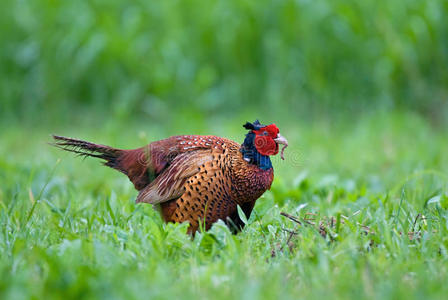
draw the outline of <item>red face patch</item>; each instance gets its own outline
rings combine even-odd
[[[272,124],[261,128],[261,129],[253,131],[256,135],[254,142],[256,148],[259,153],[263,155],[276,155],[279,150],[278,144],[274,140],[277,136],[279,132],[278,127],[274,124]]]

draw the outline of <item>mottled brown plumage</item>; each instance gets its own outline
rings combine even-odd
[[[136,202],[143,202],[160,206],[163,219],[167,222],[190,222],[189,232],[194,233],[203,225],[206,230],[219,219],[223,220],[233,228],[240,228],[244,225],[238,216],[237,205],[241,207],[247,217],[249,217],[257,199],[270,187],[273,179],[273,170],[268,156],[278,152],[278,143],[287,144],[285,139],[278,134],[278,128],[272,132],[273,125],[266,127],[256,122],[250,126],[255,126],[247,136],[245,141],[242,145],[227,139],[214,136],[203,136],[193,135],[177,136],[151,143],[141,148],[130,150],[122,150],[64,137],[54,136],[56,146],[81,155],[97,157],[105,160],[105,164],[126,174],[139,192]],[[276,141],[272,144],[260,143],[270,137]],[[259,140],[257,133],[261,131]]]

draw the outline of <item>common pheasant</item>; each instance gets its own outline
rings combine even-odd
[[[160,206],[161,215],[166,222],[190,222],[188,231],[194,234],[202,225],[207,231],[213,223],[221,219],[232,229],[241,229],[244,225],[239,216],[237,206],[239,205],[248,219],[256,201],[271,185],[273,178],[273,167],[269,156],[279,154],[279,143],[284,145],[281,154],[283,160],[283,150],[288,146],[287,140],[279,134],[279,130],[275,124],[263,125],[257,120],[253,123],[248,122],[242,126],[249,130],[242,145],[222,137],[191,135],[175,136],[151,143],[141,148],[130,150],[123,150],[75,139],[54,135],[54,145],[68,151],[84,156],[96,157],[105,160],[104,164],[127,175],[138,191],[137,203],[143,202]]]

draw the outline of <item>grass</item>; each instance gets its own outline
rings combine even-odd
[[[298,299],[346,298],[424,299],[447,298],[448,165],[448,133],[442,129],[448,125],[448,50],[447,2],[443,0],[423,1],[353,1],[339,0],[307,1],[174,1],[62,1],[27,0],[0,2],[0,79],[0,299],[100,299],[193,298]],[[81,138],[128,149],[176,134],[213,134],[243,141],[242,123],[256,119],[276,121],[290,143],[285,163],[274,157],[275,179],[272,188],[258,202],[242,233],[233,236],[221,223],[192,239],[186,235],[186,224],[164,224],[150,206],[133,203],[137,193],[123,175],[103,167],[92,159],[81,160],[47,145],[52,133]]]
[[[193,240],[186,233],[186,224],[164,224],[156,212],[148,205],[134,203],[136,193],[125,177],[88,159],[82,161],[47,145],[50,133],[66,134],[113,145],[135,147],[147,141],[178,133],[188,133],[195,125],[154,130],[139,122],[131,125],[108,123],[94,129],[81,125],[75,129],[45,126],[31,128],[15,127],[0,132],[1,145],[0,152],[0,299],[79,299],[140,299],[195,298],[226,299],[233,298],[256,299],[348,299],[430,299],[445,298],[448,293],[448,254],[447,133],[433,127],[425,120],[411,113],[388,113],[368,116],[348,122],[332,122],[301,123],[286,120],[277,124],[290,142],[286,162],[274,159],[276,177],[272,189],[259,200],[245,230],[234,236],[219,222],[208,232],[197,234]],[[243,133],[235,120],[217,129],[198,133],[214,133],[242,141]],[[281,215],[282,211],[295,217],[296,221]]]

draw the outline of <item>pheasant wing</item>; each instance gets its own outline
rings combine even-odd
[[[184,193],[184,185],[188,179],[198,173],[201,165],[202,165],[214,159],[211,150],[209,149],[206,150],[199,150],[187,152],[178,155],[174,158],[169,166],[152,182],[140,191],[136,201],[137,203],[144,202],[152,204],[162,203],[179,197]]]

